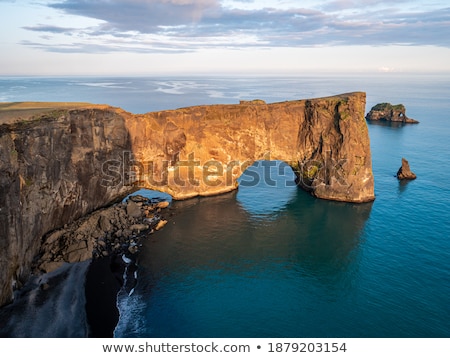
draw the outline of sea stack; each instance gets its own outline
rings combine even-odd
[[[370,112],[366,116],[366,120],[373,121],[399,122],[406,123],[420,123],[416,120],[406,116],[406,107],[402,104],[393,105],[389,103],[379,103],[371,108]]]
[[[409,162],[404,158],[402,158],[402,165],[399,169],[397,173],[397,178],[400,180],[412,180],[416,179],[416,175],[410,170]]]

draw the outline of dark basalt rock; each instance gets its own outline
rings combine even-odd
[[[63,228],[54,231],[44,237],[39,254],[35,259],[32,267],[36,274],[50,272],[60,267],[65,263],[81,262],[92,258],[96,259],[109,256],[114,254],[119,256],[133,254],[138,251],[140,238],[160,229],[168,222],[160,216],[162,206],[167,209],[169,202],[159,202],[140,196],[132,196],[124,203],[120,203],[94,212],[67,225]]]

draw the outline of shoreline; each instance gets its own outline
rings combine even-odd
[[[114,264],[113,258],[106,258],[93,259],[87,270],[84,287],[86,301],[85,308],[88,327],[87,338],[112,338],[116,326],[119,320],[119,311],[117,307],[117,295],[122,286],[118,280],[119,272],[112,269]]]
[[[55,271],[30,278],[22,289],[15,292],[15,300],[11,303],[0,308],[0,320],[2,324],[0,331],[0,338],[114,338],[114,332],[120,318],[119,308],[117,302],[119,293],[123,290],[129,293],[134,288],[136,281],[134,274],[137,267],[135,261],[137,257],[137,252],[132,258],[126,257],[130,262],[125,262],[120,255],[114,255],[98,258],[77,263],[67,263]]]
[[[120,311],[118,305],[118,297],[122,290],[129,294],[133,291],[137,281],[135,274],[137,267],[136,262],[138,253],[126,256],[126,262],[122,255],[113,255],[92,260],[86,274],[86,278],[84,286],[86,302],[85,307],[88,327],[87,338],[114,338],[114,333],[120,318]]]
[[[119,292],[123,290],[128,293],[132,291],[136,283],[135,273],[137,256],[143,239],[147,239],[152,233],[163,228],[167,221],[163,219],[162,214],[170,204],[169,198],[159,196],[154,192],[143,192],[144,196],[135,193],[124,198],[121,202],[93,212],[60,229],[45,235],[39,255],[35,258],[33,270],[34,274],[22,287],[14,292],[14,299],[10,304],[0,307],[0,320],[4,322],[0,330],[0,337],[54,338],[58,337],[71,338],[112,338],[120,317],[117,301]]]

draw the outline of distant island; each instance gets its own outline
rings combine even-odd
[[[404,123],[420,123],[416,120],[406,116],[406,107],[402,104],[393,105],[389,103],[380,103],[374,106],[366,116],[366,120],[373,121],[401,122]]]

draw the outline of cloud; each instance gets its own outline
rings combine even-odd
[[[150,53],[169,54],[190,52],[188,50],[181,48],[175,48],[172,46],[168,46],[163,43],[158,44],[154,43],[150,46],[145,46],[145,44],[129,43],[124,46],[119,43],[104,42],[100,43],[85,43],[81,42],[63,43],[57,43],[50,45],[39,42],[24,40],[20,43],[25,46],[43,50],[48,52],[59,53],[75,53],[98,54],[105,54],[122,52],[145,53]]]
[[[412,2],[409,0],[397,0],[394,2],[391,0],[360,0],[356,1],[352,0],[335,0],[326,2],[320,7],[325,11],[340,11],[345,10],[366,9],[372,6],[376,6],[386,8],[386,6],[392,8],[394,3],[397,7],[401,3],[405,3]]]
[[[391,72],[395,72],[395,68],[390,67],[386,66],[383,66],[379,68],[378,71],[380,72],[387,73]]]
[[[57,26],[51,25],[45,25],[41,24],[39,25],[31,26],[27,26],[23,27],[23,29],[31,31],[41,32],[58,33],[70,33],[76,30],[75,28],[70,28]]]
[[[220,10],[220,4],[218,0],[126,0],[110,1],[106,0],[94,1],[75,1],[70,0],[48,5],[52,8],[62,10],[67,13],[100,19],[106,22],[111,29],[122,31],[136,30],[145,33],[157,31],[159,26],[173,26],[198,22],[207,14],[213,13]]]
[[[256,46],[265,47],[318,47],[340,45],[432,45],[450,48],[449,26],[450,20],[450,7],[436,8],[430,10],[414,11],[405,6],[403,10],[400,5],[409,1],[403,0],[394,4],[398,7],[393,9],[391,1],[365,0],[358,1],[346,0],[323,1],[314,8],[266,8],[251,10],[223,7],[219,0],[157,0],[79,1],[67,0],[47,5],[70,15],[77,15],[100,20],[99,25],[93,28],[77,29],[42,24],[24,27],[28,30],[67,35],[64,45],[49,42],[39,44],[40,48],[50,51],[120,51],[139,52],[194,51],[204,48],[218,47],[237,48]],[[29,45],[38,46],[37,42]]]

